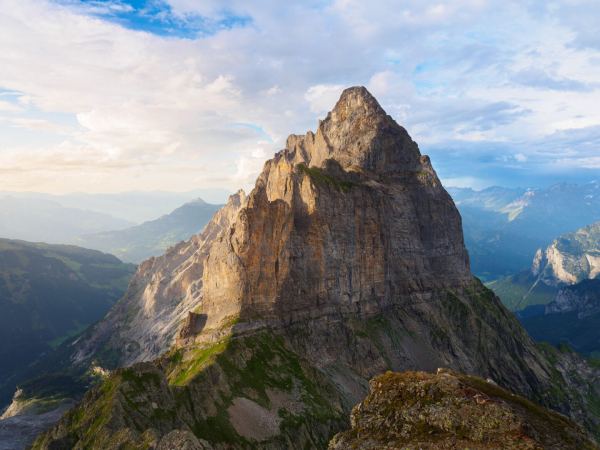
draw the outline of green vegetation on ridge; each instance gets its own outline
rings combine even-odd
[[[543,281],[538,281],[538,277],[534,276],[530,268],[502,279],[488,283],[487,287],[491,289],[500,297],[507,308],[512,312],[522,311],[529,307],[541,305],[545,305],[555,300],[558,292],[558,288],[546,285]]]

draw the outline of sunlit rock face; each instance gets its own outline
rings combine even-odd
[[[167,250],[164,255],[142,262],[132,280],[126,294],[98,325],[94,326],[73,345],[74,351],[72,359],[75,364],[89,364],[94,361],[112,370],[118,365],[129,365],[136,362],[150,360],[162,354],[171,347],[182,322],[201,302],[202,278],[205,260],[218,236],[229,228],[246,199],[245,191],[241,190],[230,197],[225,207],[218,211],[200,234]]]
[[[596,222],[573,232],[569,233],[558,238],[544,251],[540,248],[535,257],[532,268],[533,275],[540,276],[540,280],[550,286],[558,287],[574,284],[587,279],[594,279],[600,277],[600,222]]]

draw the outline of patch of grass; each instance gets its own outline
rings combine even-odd
[[[332,184],[336,189],[340,190],[345,193],[350,193],[351,188],[359,186],[359,184],[351,182],[345,182],[339,181],[330,176],[323,173],[320,169],[314,168],[309,168],[303,164],[299,164],[298,166],[302,172],[306,174],[310,177],[312,181],[319,185],[326,183]]]
[[[171,385],[182,386],[186,384],[191,380],[209,364],[218,354],[223,352],[227,348],[230,338],[228,338],[220,342],[207,348],[196,348],[189,356],[182,353],[175,353],[176,366],[174,371],[169,374],[169,381]],[[185,355],[187,360],[182,360]]]

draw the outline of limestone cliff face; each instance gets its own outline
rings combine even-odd
[[[151,258],[140,265],[124,297],[107,315],[103,320],[73,344],[75,352],[72,358],[74,363],[90,363],[95,359],[100,358],[100,364],[104,363],[101,356],[109,353],[109,359],[121,365],[129,365],[135,362],[150,360],[165,352],[175,341],[175,336],[188,312],[197,307],[201,300],[202,277],[205,259],[217,237],[229,228],[246,200],[245,193],[241,190],[230,197],[225,207],[218,211],[200,234],[167,250],[164,255],[157,258]]]
[[[540,249],[536,255],[532,268],[533,274],[540,277],[541,281],[550,286],[558,287],[577,283],[585,279],[594,279],[600,275],[600,221],[576,231],[557,238],[544,252]]]
[[[560,450],[599,449],[597,445],[583,428],[565,417],[540,407],[501,388],[491,382],[445,370],[438,370],[436,375],[414,372],[399,374],[389,372],[372,380],[370,384],[370,393],[365,401],[354,408],[351,415],[352,429],[336,435],[329,446],[329,450],[417,449],[421,450],[456,449],[553,449]]]
[[[545,254],[540,247],[537,251],[533,261],[532,267],[531,269],[534,276],[539,276],[542,271],[543,270],[544,270],[548,263],[547,258],[546,260]]]

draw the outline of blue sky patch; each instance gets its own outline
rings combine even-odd
[[[235,122],[237,123],[232,123],[228,126],[235,127],[243,127],[252,129],[254,131],[260,135],[260,138],[255,140],[259,141],[274,142],[270,136],[264,130],[261,126],[255,124],[249,123]]]
[[[441,61],[437,60],[433,61],[426,61],[417,65],[413,71],[413,75],[415,76],[423,74],[426,72],[429,72],[441,66]]]
[[[174,14],[172,7],[168,4],[161,0],[53,0],[60,4],[79,7],[81,12],[118,24],[126,28],[138,31],[143,31],[157,35],[191,39],[213,35],[220,31],[240,27],[246,27],[252,23],[252,18],[247,16],[239,16],[227,10],[218,11],[217,17],[206,17],[199,15],[188,14],[184,16]]]

